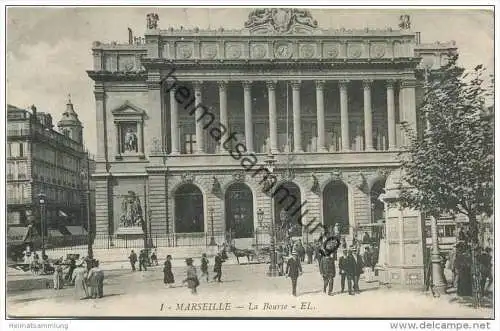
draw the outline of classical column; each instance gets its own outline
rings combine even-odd
[[[372,122],[372,117],[371,94],[371,86],[373,82],[372,80],[363,80],[364,98],[364,117],[365,139],[365,150],[370,151],[374,149],[373,146]]]
[[[326,152],[325,143],[325,124],[324,101],[324,87],[325,81],[316,81],[316,92],[317,114],[317,134],[318,138],[317,143],[317,152]]]
[[[193,83],[195,94],[195,105],[196,109],[195,116],[196,140],[197,149],[196,152],[197,154],[201,154],[205,153],[204,141],[204,137],[203,120],[197,120],[202,118],[203,114],[203,108],[197,106],[202,104],[202,82],[197,81]]]
[[[400,122],[406,122],[409,127],[416,133],[416,114],[415,91],[416,81],[413,79],[409,79],[401,81],[400,94]],[[402,146],[407,146],[410,142],[410,138],[404,135]]]
[[[395,114],[394,91],[394,81],[389,79],[386,83],[387,91],[387,107],[388,129],[388,150],[392,150],[396,149],[396,141]]]
[[[170,91],[170,110],[171,116],[170,120],[171,130],[171,155],[179,155],[179,132],[178,127],[179,129],[178,116],[178,103],[175,97],[176,89],[174,86]]]
[[[121,139],[122,139],[121,135],[122,136],[120,124],[119,122],[115,122],[116,138],[116,155],[119,156],[122,154],[121,149],[122,143]]]
[[[350,151],[349,127],[348,106],[348,88],[349,80],[342,80],[339,82],[340,98],[340,102],[341,124],[341,142],[343,151]]]
[[[138,140],[138,149],[140,157],[144,157],[143,153],[147,154],[148,157],[164,151],[163,141],[161,140],[164,125],[162,121],[163,117],[163,94],[161,78],[159,70],[152,70],[148,72],[147,84],[148,90],[148,118],[143,123],[145,126],[143,132],[139,132],[139,127],[137,132]],[[149,160],[152,162],[162,162],[162,158],[154,158]],[[143,141],[139,141],[139,135],[143,136]],[[147,146],[147,152],[142,147],[143,145]],[[160,146],[157,145],[159,141]]]
[[[138,144],[137,145],[137,153],[142,154],[144,154],[143,141],[143,123],[142,121],[136,123],[136,128]]]
[[[225,81],[220,81],[218,82],[219,92],[220,114],[220,122],[228,131],[229,129],[228,117],[227,110],[227,82]],[[225,140],[226,135],[227,137],[227,132],[226,131],[221,138],[221,145]],[[224,152],[223,148],[219,148],[220,153],[224,153]]]
[[[106,171],[104,163],[107,161],[107,151],[106,144],[107,138],[106,131],[107,131],[105,123],[105,95],[103,86],[99,84],[96,84],[94,93],[95,97],[96,105],[96,125],[97,147],[96,163],[97,171]]]
[[[278,153],[277,142],[277,120],[276,99],[276,95],[275,91],[276,87],[276,81],[268,81],[266,83],[268,90],[269,117],[270,137],[271,153]]]
[[[253,134],[252,111],[252,104],[251,87],[252,81],[243,81],[244,95],[244,108],[245,130],[245,135],[247,151],[252,152],[254,151],[253,142]]]
[[[300,95],[300,91],[301,81],[291,81],[292,88],[293,114],[293,124],[294,136],[293,134],[294,140],[294,152],[299,152],[297,153],[303,152],[302,143],[301,126]]]

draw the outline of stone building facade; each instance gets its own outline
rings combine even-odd
[[[399,166],[397,155],[406,142],[401,129],[402,121],[419,130],[421,121],[417,111],[425,71],[441,66],[449,51],[457,51],[454,43],[422,44],[419,33],[411,31],[409,20],[396,29],[372,30],[322,29],[306,9],[254,9],[240,30],[159,29],[157,14],[148,15],[145,37],[131,37],[128,44],[93,42],[94,68],[87,73],[94,82],[98,143],[96,161],[96,225],[98,234],[143,233],[148,225],[153,235],[202,236],[211,232],[230,232],[233,238],[253,238],[258,229],[270,224],[273,211],[276,224],[295,236],[308,236],[305,227],[296,226],[298,215],[303,215],[302,223],[318,222],[326,226],[340,223],[342,232],[351,235],[360,225],[373,223],[385,217],[385,205],[378,199],[384,191],[387,177]],[[274,206],[266,190],[267,162],[270,154],[274,160],[275,188],[287,188],[275,195]],[[283,201],[294,201],[295,209]]]

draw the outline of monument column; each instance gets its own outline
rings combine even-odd
[[[219,92],[220,114],[220,122],[228,131],[229,129],[228,117],[227,110],[227,82],[225,81],[220,81],[218,82]],[[221,138],[220,143],[221,145],[225,140],[226,135],[227,137],[227,132],[223,134]],[[223,148],[220,148],[220,153],[224,153]]]
[[[396,137],[395,118],[395,114],[394,91],[394,81],[389,79],[386,83],[387,91],[387,107],[388,129],[388,150],[396,150]]]
[[[325,143],[325,122],[324,105],[324,87],[325,81],[316,81],[316,92],[317,114],[317,133],[318,137],[317,144],[317,152],[326,152]]]
[[[203,120],[197,120],[202,118],[203,114],[203,108],[197,106],[202,105],[202,81],[198,81],[193,83],[194,90],[195,94],[195,105],[196,109],[195,114],[196,141],[197,148],[196,154],[205,154],[204,137]]]
[[[372,116],[371,93],[371,88],[373,81],[371,80],[363,80],[364,100],[364,117],[365,139],[365,151],[370,151],[374,150],[373,145],[372,121]]]
[[[250,81],[243,81],[244,95],[244,108],[245,130],[245,136],[247,151],[252,152],[254,151],[253,142],[253,134],[252,111],[251,87],[252,82]]]
[[[275,91],[276,87],[276,81],[268,81],[266,83],[268,90],[269,117],[270,137],[271,153],[278,153],[277,142],[277,120],[276,99],[276,95]]]
[[[300,106],[301,108],[300,99],[300,91],[301,81],[291,81],[292,88],[293,114],[294,144],[294,152],[299,153],[303,152],[302,146],[301,127],[301,113]]]
[[[170,91],[170,98],[171,126],[171,155],[179,155],[179,132],[178,127],[179,129],[178,118],[178,103],[175,98],[176,88],[172,87]]]
[[[340,101],[341,123],[341,135],[342,151],[350,151],[349,127],[348,106],[348,88],[349,80],[341,80],[339,83],[340,97]]]

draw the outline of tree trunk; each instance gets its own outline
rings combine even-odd
[[[469,217],[470,235],[469,241],[470,240],[472,260],[472,269],[471,267],[472,277],[473,303],[475,308],[480,307],[481,303],[480,278],[480,270],[478,260],[478,254],[480,253],[479,240],[479,236],[477,220],[475,214],[471,213]]]

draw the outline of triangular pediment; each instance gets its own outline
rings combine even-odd
[[[127,116],[128,115],[135,115],[135,116],[139,115],[141,116],[145,114],[145,110],[135,105],[129,101],[125,101],[122,105],[116,108],[111,111],[113,115]]]

